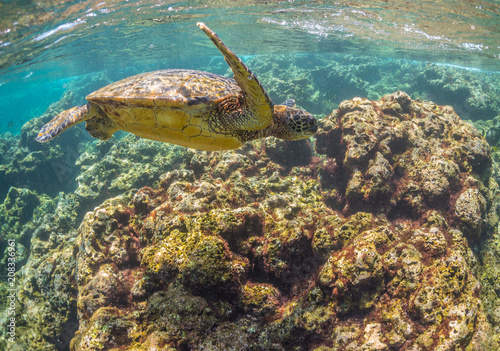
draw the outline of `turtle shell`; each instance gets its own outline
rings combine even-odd
[[[206,150],[234,149],[240,147],[242,143],[237,136],[214,131],[209,122],[210,112],[214,106],[227,98],[241,96],[242,92],[236,82],[232,79],[211,73],[191,70],[162,70],[132,76],[104,87],[90,94],[86,98],[91,105],[95,105],[116,124],[116,128],[150,139]],[[91,118],[87,123],[93,123]]]

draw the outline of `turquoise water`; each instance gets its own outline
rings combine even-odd
[[[0,5],[0,321],[0,350],[71,350],[138,349],[157,349],[200,350],[315,350],[370,349],[428,349],[457,337],[456,348],[474,349],[481,338],[489,339],[486,324],[491,323],[492,344],[500,343],[499,250],[498,240],[500,132],[500,6],[498,1],[373,1],[299,1],[223,0],[209,1],[1,0]],[[272,138],[228,152],[203,152],[117,133],[108,141],[93,140],[82,123],[45,144],[34,141],[40,127],[61,111],[84,103],[86,95],[119,79],[144,72],[173,68],[193,69],[233,76],[221,54],[195,23],[204,21],[252,69],[275,104],[291,99],[319,119],[320,131],[311,141],[285,142]],[[462,119],[473,122],[481,134],[446,109],[427,102],[452,106]],[[367,98],[376,102],[361,102],[353,97]],[[392,344],[383,348],[380,340]]]
[[[244,58],[277,54],[289,54],[288,59],[297,54],[321,55],[336,55],[335,59],[353,56],[359,61],[370,62],[375,59],[396,59],[452,65],[459,73],[464,68],[472,69],[478,80],[488,74],[497,77],[500,70],[500,21],[498,1],[448,1],[415,1],[411,3],[400,1],[265,1],[187,1],[183,2],[163,1],[89,1],[41,2],[9,1],[0,3],[0,132],[18,133],[25,122],[42,114],[50,104],[57,101],[68,87],[82,77],[103,72],[116,79],[136,73],[165,68],[214,69],[210,59],[220,59],[220,55],[195,24],[201,20],[214,29],[232,50]],[[315,113],[323,113],[340,102],[337,97],[343,89],[342,82],[332,82],[329,95],[334,103],[326,108],[317,108]],[[80,103],[89,91],[80,91],[77,98]],[[455,98],[447,96],[436,103],[448,103]],[[220,66],[221,73],[226,73],[226,67]],[[265,73],[254,68],[256,75]],[[403,89],[397,84],[393,84],[394,89]],[[350,62],[342,61],[349,67]]]

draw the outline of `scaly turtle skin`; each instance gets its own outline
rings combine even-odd
[[[234,80],[211,73],[191,70],[163,70],[136,75],[111,84],[92,93],[86,97],[88,103],[62,112],[41,129],[36,139],[40,142],[47,142],[71,126],[86,120],[86,130],[94,137],[101,140],[108,140],[116,130],[123,130],[141,137],[203,150],[223,150],[236,149],[248,141],[263,137],[273,136],[286,140],[297,140],[307,138],[315,134],[317,130],[317,123],[314,117],[304,110],[294,108],[294,102],[291,98],[281,105],[274,105],[256,77],[240,59],[224,45],[218,36],[201,22],[197,24],[220,50],[234,74]]]

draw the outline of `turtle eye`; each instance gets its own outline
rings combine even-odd
[[[288,108],[287,110],[286,123],[293,133],[294,133],[290,140],[298,140],[306,138],[311,136],[317,132],[317,123],[315,118],[307,112],[303,110],[294,108]]]

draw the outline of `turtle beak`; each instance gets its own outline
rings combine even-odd
[[[311,114],[305,123],[305,128],[304,132],[306,133],[310,133],[312,137],[312,135],[316,134],[316,133],[318,129],[318,124],[315,118],[314,118]]]
[[[291,128],[296,133],[296,138],[299,139],[308,138],[312,136],[317,132],[318,128],[318,124],[315,118],[310,114],[304,110],[299,109],[289,108],[290,114],[288,118],[288,124]]]
[[[301,127],[299,128],[302,130],[302,134],[307,135],[308,137],[313,135],[317,132],[318,128],[318,124],[316,119],[306,111],[300,111],[303,112],[298,119],[300,122]]]

